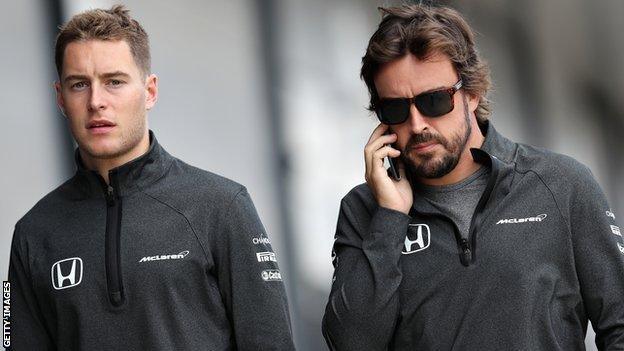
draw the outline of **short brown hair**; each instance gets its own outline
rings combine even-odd
[[[383,64],[396,60],[410,53],[422,60],[426,60],[431,54],[438,53],[446,54],[450,59],[463,82],[463,89],[470,95],[481,97],[475,114],[480,122],[486,121],[490,113],[490,103],[486,96],[491,84],[489,67],[479,56],[475,45],[473,32],[467,23],[457,11],[448,7],[423,4],[415,4],[397,7],[379,8],[383,15],[381,23],[369,42],[365,55],[362,59],[361,77],[367,85],[370,95],[370,104],[369,109],[373,111],[375,103],[380,100],[374,84],[374,78]]]
[[[84,12],[74,16],[65,24],[61,28],[56,40],[55,49],[55,63],[59,77],[61,76],[64,55],[64,51],[68,44],[75,41],[98,40],[125,40],[129,46],[135,62],[144,75],[148,75],[150,71],[151,61],[148,37],[147,33],[137,21],[129,16],[129,10],[122,5],[115,5],[109,10],[99,9],[95,9]]]

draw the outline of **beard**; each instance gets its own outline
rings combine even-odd
[[[442,177],[449,173],[456,167],[465,148],[472,131],[468,109],[467,100],[464,96],[463,100],[464,114],[465,116],[463,126],[452,135],[450,140],[439,134],[427,132],[412,135],[408,141],[400,156],[401,160],[405,166],[405,171],[410,179],[425,178],[429,179]],[[437,153],[426,153],[410,156],[410,150],[418,144],[432,141],[440,144],[444,149],[443,154],[439,157]]]

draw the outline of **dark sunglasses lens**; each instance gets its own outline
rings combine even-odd
[[[419,111],[424,115],[430,117],[438,117],[446,114],[453,110],[453,100],[451,95],[446,91],[438,91],[436,92],[427,93],[419,95],[415,99],[415,103]]]
[[[381,102],[379,107],[375,110],[380,121],[385,124],[398,124],[402,123],[408,119],[410,111],[410,104],[409,100],[405,99],[389,99]]]

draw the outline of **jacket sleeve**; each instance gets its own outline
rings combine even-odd
[[[54,350],[55,346],[45,326],[43,316],[39,307],[35,293],[29,267],[27,247],[23,242],[23,238],[19,233],[19,223],[15,228],[11,248],[8,279],[10,283],[10,327],[11,349],[16,351],[25,350]]]
[[[386,350],[393,334],[399,310],[399,300],[398,289],[402,279],[402,273],[399,266],[402,246],[405,238],[410,217],[398,211],[376,206],[371,214],[362,204],[355,204],[354,211],[345,198],[342,202],[338,220],[333,252],[334,278],[322,325],[323,334],[330,350]]]
[[[222,214],[220,230],[218,241],[216,264],[220,290],[229,316],[238,350],[294,350],[287,298],[282,278],[271,244],[246,188],[242,188]]]
[[[575,186],[570,203],[570,224],[576,267],[584,305],[596,334],[595,342],[599,350],[620,350],[624,348],[624,243],[621,230],[616,221],[616,217],[610,208],[603,192],[587,168],[583,167],[578,174],[579,180]]]

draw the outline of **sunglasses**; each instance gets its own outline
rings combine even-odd
[[[413,103],[422,115],[428,117],[439,117],[451,112],[454,108],[454,94],[462,87],[463,83],[461,79],[452,87],[423,93],[411,98],[388,98],[382,99],[376,104],[374,109],[379,120],[383,123],[389,125],[401,124],[409,118],[410,114],[410,106]]]

